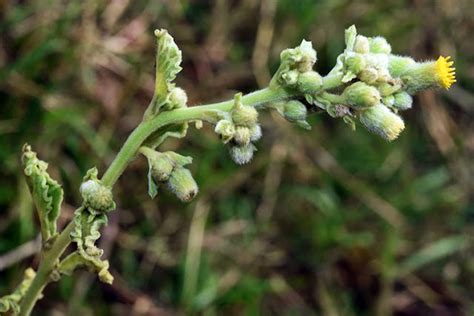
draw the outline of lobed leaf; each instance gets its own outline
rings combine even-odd
[[[37,209],[40,222],[43,241],[46,241],[57,234],[57,220],[58,219],[63,198],[63,192],[62,188],[58,182],[51,178],[47,171],[48,163],[38,159],[36,153],[32,151],[30,145],[24,145],[22,160],[24,167],[24,172],[27,177],[27,181],[29,185],[35,205]]]

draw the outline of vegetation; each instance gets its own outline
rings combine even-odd
[[[57,181],[47,173],[47,166],[28,145],[24,145],[22,162],[32,195],[31,202],[25,180],[19,180],[17,201],[10,214],[23,214],[18,218],[11,216],[12,230],[29,238],[34,232],[30,218],[34,204],[39,214],[42,241],[39,269],[26,269],[23,281],[13,293],[0,299],[1,310],[27,315],[49,282],[61,280],[59,292],[78,294],[69,305],[67,314],[82,313],[82,300],[92,283],[90,278],[60,278],[83,266],[97,273],[101,281],[112,284],[114,272],[114,256],[103,256],[103,248],[111,250],[114,243],[125,245],[118,258],[121,280],[111,285],[117,298],[124,296],[138,313],[153,314],[164,312],[240,313],[239,306],[245,306],[244,313],[321,313],[329,315],[410,313],[407,308],[415,308],[414,313],[445,308],[453,313],[469,313],[472,302],[443,292],[418,275],[421,267],[438,267],[455,278],[470,271],[465,258],[456,259],[456,254],[471,247],[468,237],[462,233],[464,221],[458,222],[462,232],[436,234],[432,241],[415,246],[424,239],[406,244],[412,226],[420,228],[431,214],[413,209],[413,202],[425,195],[425,208],[463,206],[463,195],[436,198],[432,192],[444,191],[449,177],[447,171],[436,170],[423,177],[411,174],[408,192],[400,193],[400,200],[383,197],[383,190],[402,180],[405,163],[403,152],[393,156],[393,146],[386,143],[372,144],[366,135],[325,127],[323,116],[307,117],[308,112],[325,112],[355,128],[356,120],[386,141],[393,141],[405,129],[405,123],[397,113],[412,107],[412,95],[431,87],[449,88],[454,81],[454,70],[448,57],[418,64],[412,58],[393,55],[391,47],[384,38],[359,36],[353,26],[346,30],[344,52],[335,58],[336,64],[324,77],[313,69],[317,55],[310,42],[304,41],[297,47],[282,51],[279,66],[267,87],[252,93],[237,93],[230,101],[188,107],[188,94],[175,83],[176,76],[181,70],[181,52],[166,30],[154,31],[158,41],[154,92],[141,124],[131,132],[130,123],[124,131],[129,137],[102,177],[98,173],[113,153],[107,144],[117,142],[114,124],[124,119],[116,112],[113,119],[100,121],[104,127],[94,128],[81,119],[83,105],[68,107],[69,97],[41,87],[42,70],[28,78],[13,65],[2,71],[7,83],[29,81],[29,88],[37,88],[37,94],[25,92],[27,102],[36,102],[42,115],[49,118],[35,148],[54,139],[61,154],[51,148],[43,149],[40,156],[62,157],[52,165],[64,175],[65,200],[77,201],[80,206],[73,214],[67,204],[62,204],[64,192]],[[86,58],[92,66],[88,74],[79,66],[87,96],[87,83],[96,82],[89,89],[106,106],[118,108],[132,99],[142,100],[140,87],[150,80],[139,59],[134,61],[117,52],[105,53],[90,62],[97,41],[92,40]],[[229,150],[230,158],[240,165],[250,163],[262,134],[270,130],[269,163],[256,160],[242,170],[235,170],[222,153],[222,149],[206,136],[189,140],[196,148],[194,165],[191,158],[174,152],[181,139],[186,135],[190,122],[200,129],[204,120],[215,125],[214,131]],[[123,187],[111,189],[130,163],[132,168],[140,168],[133,158],[143,155],[148,163],[148,195],[161,199],[158,205],[136,195],[140,171],[127,171],[122,179]],[[175,209],[181,206],[168,199],[161,189],[164,184],[180,201],[188,202],[197,196],[199,183],[201,188],[187,233]],[[289,121],[306,129],[317,125],[318,139],[285,127],[284,122],[266,121],[255,110],[274,109]],[[253,60],[257,81],[263,82],[268,54],[268,37],[257,37]],[[277,2],[265,1],[261,3],[262,22],[258,33],[271,30]],[[89,4],[80,7],[89,16],[84,26],[100,25],[90,19],[103,10],[104,16],[117,8]],[[15,263],[35,250],[37,242],[32,242],[0,258]],[[251,176],[266,170],[262,190],[255,186],[239,191]],[[357,177],[362,169],[370,180],[378,175],[381,187],[373,188]],[[446,140],[429,129],[440,151],[446,156]],[[405,146],[421,151],[423,147],[414,133]],[[230,9],[227,3],[217,1],[213,18]],[[162,7],[170,10],[189,9],[192,14],[199,14],[198,6]],[[119,77],[129,80],[130,91],[123,92]],[[69,218],[71,222],[57,233],[57,222]],[[109,217],[113,222],[104,229],[101,248],[96,243]],[[131,213],[126,222],[127,209],[143,208],[143,215]],[[113,305],[103,303],[101,314],[114,312]],[[410,302],[400,309],[398,296],[411,298]],[[57,132],[58,126],[74,131],[70,136]],[[147,281],[155,277],[159,285],[149,285],[151,292],[147,295]],[[23,70],[43,64],[40,57]],[[74,245],[62,260],[58,260],[72,241]],[[6,91],[9,102],[18,97],[14,92]],[[135,39],[127,44],[133,46],[143,34],[143,27]],[[239,50],[232,46],[227,52],[230,57]],[[186,256],[181,257],[180,245],[186,245]],[[120,9],[114,23],[125,16]],[[56,302],[49,293],[44,301]],[[111,93],[115,93],[115,104],[110,104]],[[16,25],[6,22],[5,27],[15,29]],[[126,210],[109,213],[118,206]],[[440,301],[451,297],[453,304]],[[69,148],[68,138],[76,139]],[[133,78],[126,78],[134,67]],[[430,108],[430,115],[440,109]],[[108,45],[121,45],[118,40]]]

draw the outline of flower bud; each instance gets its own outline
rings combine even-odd
[[[219,121],[218,121],[215,127],[215,131],[221,138],[224,143],[226,143],[230,141],[234,136],[235,132],[235,127],[233,123],[229,120],[224,119]]]
[[[360,112],[359,117],[362,124],[370,131],[380,136],[386,140],[391,141],[397,138],[400,133],[404,128],[404,123],[402,119],[397,115],[391,111],[385,106],[381,104],[377,104]]]
[[[233,108],[231,113],[234,124],[242,126],[251,127],[257,123],[258,119],[258,112],[254,107],[250,106],[243,105],[240,100],[241,94],[236,95],[234,108]]]
[[[369,67],[371,68],[366,68],[361,71],[358,75],[359,79],[364,82],[368,84],[372,84],[376,82],[378,78],[378,72],[375,68]]]
[[[301,120],[305,121],[307,114],[307,109],[305,105],[299,101],[297,100],[291,100],[284,104],[283,109],[283,115],[288,121],[292,122],[296,122]]]
[[[256,150],[255,146],[251,143],[247,144],[249,145],[243,146],[232,146],[230,149],[230,154],[233,161],[238,164],[241,165],[248,163],[253,158],[253,154]]]
[[[148,156],[150,166],[151,174],[153,178],[156,182],[164,182],[168,180],[174,168],[174,164],[172,160],[166,155],[162,153],[156,152],[155,158],[151,159]]]
[[[188,100],[186,92],[181,88],[177,87],[174,87],[170,92],[168,99],[169,101],[169,108],[172,109],[187,107],[186,106]]]
[[[394,97],[394,102],[393,106],[398,109],[401,110],[406,110],[411,108],[412,107],[413,99],[407,92],[401,91],[403,92],[399,92],[393,95]]]
[[[378,69],[377,70],[377,77],[376,81],[382,83],[387,82],[392,79],[390,74],[387,68],[380,68]]]
[[[355,52],[364,54],[369,52],[369,42],[368,38],[362,35],[357,35],[355,41],[354,46],[354,50]]]
[[[383,104],[387,106],[388,107],[392,107],[394,104],[395,99],[393,95],[389,95],[382,98],[382,100]]]
[[[387,41],[385,38],[378,36],[369,39],[370,52],[375,53],[390,54],[391,52],[391,46]]]
[[[442,88],[449,89],[452,84],[456,82],[455,75],[455,68],[451,66],[454,64],[450,59],[450,57],[439,56],[438,60],[415,64],[404,72],[400,77],[404,83],[405,91],[410,94],[413,94],[425,89],[437,87]]]
[[[360,71],[366,67],[366,62],[362,55],[358,54],[352,54],[348,56],[347,56],[345,60],[345,62],[347,69],[356,75],[360,73]]]
[[[374,87],[366,84],[362,82],[357,82],[347,87],[344,91],[343,95],[347,101],[350,106],[354,108],[365,108],[373,106],[379,103],[381,98],[379,91]]]
[[[100,212],[108,212],[115,209],[115,204],[113,200],[113,195],[111,189],[101,184],[99,180],[94,179],[90,179],[82,183],[80,187],[80,192],[84,201],[85,206],[89,207],[95,211]]]
[[[297,51],[299,48],[299,53],[301,54],[301,58],[298,62],[298,70],[302,73],[306,72],[311,71],[317,59],[317,54],[315,50],[313,49],[312,44],[310,41],[302,40],[302,41],[299,47],[297,47]]]
[[[250,129],[247,127],[242,126],[238,126],[234,135],[234,141],[238,144],[244,146],[249,144],[250,143],[251,135]]]
[[[313,71],[308,71],[299,75],[297,83],[298,88],[301,92],[306,93],[312,94],[317,93],[321,89],[323,82],[322,83],[322,78],[317,72]]]
[[[416,63],[412,58],[393,55],[389,55],[389,71],[392,77],[400,77],[401,74],[405,72],[409,69],[413,67]]]
[[[262,136],[262,130],[260,125],[258,123],[251,128],[250,129],[250,140],[253,142],[258,141]]]
[[[288,86],[293,86],[297,83],[299,75],[299,72],[296,70],[288,70],[290,71],[283,72],[281,75],[281,79],[282,79],[284,84]]]
[[[180,200],[184,202],[189,202],[197,195],[198,191],[198,187],[190,171],[183,167],[179,166],[174,169],[167,183],[169,188],[178,198]]]

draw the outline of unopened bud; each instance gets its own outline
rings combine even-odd
[[[299,75],[297,84],[298,88],[301,92],[306,93],[313,94],[317,92],[321,89],[323,82],[322,83],[322,78],[317,72],[313,71],[308,71]]]
[[[254,107],[250,106],[243,105],[241,102],[241,94],[237,94],[235,97],[235,104],[233,109],[231,113],[234,124],[242,126],[251,127],[257,123],[258,119],[258,112]]]
[[[242,126],[238,126],[236,129],[234,136],[234,141],[238,144],[242,146],[247,145],[250,143],[251,135],[250,129],[247,127]]]
[[[362,55],[353,53],[345,59],[345,63],[347,67],[347,69],[356,75],[360,73],[360,71],[366,67],[366,62]]]
[[[178,198],[180,200],[184,202],[189,202],[197,195],[198,191],[198,186],[191,173],[188,169],[181,167],[176,167],[173,171],[167,183],[169,188]]]
[[[394,104],[395,99],[393,95],[389,95],[382,98],[382,100],[383,104],[387,106],[388,107],[392,107]]]
[[[385,38],[378,36],[377,37],[371,38],[369,40],[370,52],[375,53],[390,54],[391,52],[391,46],[387,41]]]
[[[296,70],[289,70],[285,72],[284,71],[281,75],[281,78],[284,84],[290,86],[294,86],[298,82],[299,72]]]
[[[99,180],[94,179],[90,179],[82,183],[80,187],[80,192],[84,201],[85,206],[89,207],[94,210],[98,212],[108,212],[115,209],[115,204],[113,200],[113,195],[111,189],[101,184]]]
[[[393,55],[389,55],[389,71],[392,77],[399,77],[405,72],[409,69],[414,67],[412,66],[416,65],[416,63],[412,58]]]
[[[343,95],[350,106],[354,108],[365,108],[373,106],[379,103],[381,98],[379,91],[374,87],[366,84],[362,82],[357,82],[347,87],[344,91]]]
[[[180,108],[186,107],[186,106],[188,99],[185,91],[181,88],[177,87],[173,87],[170,92],[168,96],[167,102],[164,106],[166,110],[170,110]]]
[[[149,159],[149,162],[153,179],[157,182],[164,182],[168,180],[173,170],[174,166],[173,162],[167,155],[157,152],[156,151],[156,155],[154,159]]]
[[[235,132],[235,127],[233,122],[223,119],[225,120],[222,120],[218,121],[215,127],[215,131],[221,138],[224,143],[226,143],[230,141],[234,136]]]
[[[386,140],[391,141],[397,138],[405,126],[403,120],[397,115],[391,111],[385,106],[381,104],[377,104],[360,112],[359,117],[362,124],[370,131],[380,136]]]
[[[234,146],[230,148],[230,153],[232,160],[236,163],[240,165],[246,164],[246,163],[250,162],[253,157],[254,151],[256,150],[255,146],[251,143],[247,144],[249,145],[243,146]]]
[[[307,114],[307,109],[305,105],[301,102],[297,100],[291,100],[284,104],[283,109],[283,115],[287,120],[291,122],[295,122],[303,120],[303,122],[306,118]]]
[[[355,41],[354,46],[354,50],[355,52],[364,54],[369,52],[369,42],[368,38],[362,35],[357,35]]]
[[[398,109],[403,111],[411,108],[413,103],[413,98],[407,92],[403,91],[395,94],[394,95],[394,102],[393,106]]]
[[[298,63],[298,70],[302,73],[306,72],[311,71],[317,59],[317,54],[315,50],[313,49],[312,44],[310,41],[302,40],[301,44],[300,45],[297,49],[299,49],[299,53],[301,54],[301,57]]]
[[[251,128],[250,129],[250,140],[253,142],[258,141],[262,136],[262,130],[260,125],[258,123]]]
[[[360,72],[358,76],[360,80],[366,83],[371,84],[375,83],[377,81],[378,77],[378,73],[377,69],[371,67],[367,67]]]
[[[377,71],[377,77],[376,81],[380,83],[387,82],[392,79],[388,69],[386,68],[378,68]]]

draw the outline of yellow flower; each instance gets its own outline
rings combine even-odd
[[[452,61],[450,61],[450,56],[445,57],[441,56],[437,59],[435,67],[436,67],[436,73],[438,76],[441,86],[445,88],[445,89],[449,89],[450,88],[452,84],[456,82],[455,75],[455,68],[451,66],[455,63]]]

